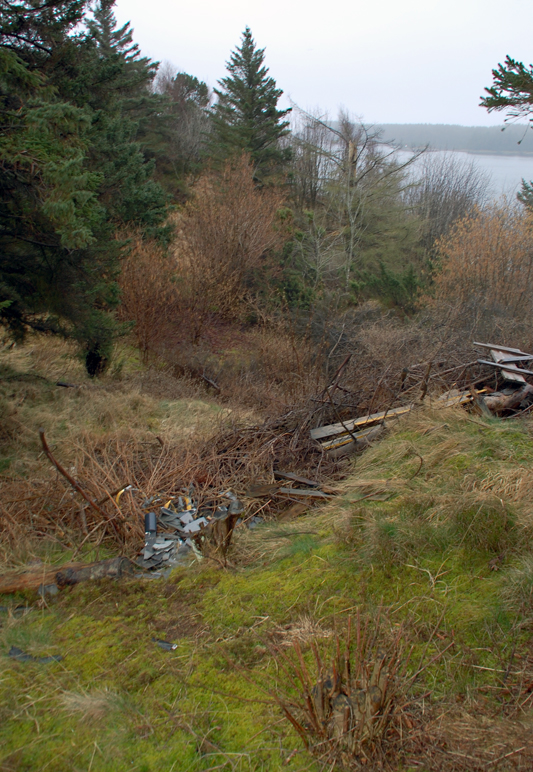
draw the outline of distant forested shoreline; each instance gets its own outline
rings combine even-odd
[[[425,147],[427,145],[436,150],[444,150],[463,151],[473,153],[512,155],[533,155],[533,131],[525,124],[502,126],[484,127],[437,124],[382,124],[378,126],[383,132],[384,139],[411,148]]]

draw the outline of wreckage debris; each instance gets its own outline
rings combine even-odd
[[[491,415],[497,415],[506,411],[524,411],[533,405],[533,386],[526,381],[526,376],[533,376],[533,371],[519,365],[533,361],[533,355],[518,349],[495,344],[474,342],[474,346],[490,351],[492,360],[478,359],[477,364],[496,369],[503,380],[514,385],[496,391],[487,386],[477,389],[472,385],[467,388],[454,388],[445,392],[433,403],[437,407],[449,407],[475,403],[481,411]],[[410,403],[331,424],[319,426],[310,430],[310,438],[317,442],[321,450],[332,457],[347,455],[363,449],[378,438],[384,427],[393,420],[409,413],[416,407],[417,403]],[[432,362],[428,362],[420,394],[420,402],[426,395]],[[475,363],[470,362],[464,365],[463,374]],[[459,366],[451,368],[450,372],[458,370]],[[489,376],[478,380],[489,380]]]
[[[146,496],[141,479],[126,484],[100,498],[88,493],[56,459],[40,431],[43,451],[60,474],[83,499],[82,514],[86,511],[97,524],[87,526],[87,517],[81,517],[86,539],[102,524],[101,534],[119,538],[122,547],[135,539],[135,549],[143,545],[134,563],[143,573],[135,575],[156,578],[168,576],[172,569],[206,558],[226,563],[226,555],[236,526],[252,528],[275,515],[280,519],[297,517],[314,504],[328,501],[339,492],[312,477],[333,478],[343,471],[343,464],[335,460],[363,449],[378,439],[392,421],[397,421],[425,401],[435,407],[467,406],[476,411],[507,418],[533,409],[533,364],[533,354],[497,344],[475,343],[486,358],[456,364],[459,357],[420,362],[403,368],[400,376],[394,370],[387,383],[388,368],[372,386],[359,394],[344,388],[340,381],[351,357],[347,356],[328,387],[315,398],[264,425],[229,431],[206,445],[186,469],[165,446],[163,458],[156,462],[166,464],[164,480],[187,477],[201,487],[210,481],[206,489],[190,487],[177,492],[174,484],[169,492]],[[40,590],[43,597],[61,587],[75,582],[75,572],[84,566],[70,566],[71,572],[56,579],[57,571],[0,578],[0,592],[13,592],[29,587]],[[246,487],[246,507],[232,491],[220,488],[230,480],[232,485]],[[303,475],[275,467],[291,466],[296,458]],[[110,516],[108,504],[114,503],[123,517]],[[264,481],[254,479],[258,468],[263,469]],[[437,383],[448,389],[439,396],[435,392]],[[249,499],[269,499],[258,504]],[[413,399],[413,388],[418,390],[418,397]],[[101,578],[90,573],[84,578]]]
[[[26,606],[20,605],[14,607],[10,607],[2,605],[0,605],[0,613],[11,613],[13,616],[18,617],[30,612],[32,610],[30,606]]]
[[[137,565],[144,570],[153,571],[163,570],[165,574],[177,566],[188,565],[192,558],[203,559],[202,551],[206,540],[211,540],[224,555],[231,540],[231,536],[239,518],[244,511],[244,506],[230,490],[217,494],[217,500],[224,499],[230,500],[228,504],[207,504],[199,508],[194,499],[194,489],[192,485],[187,494],[167,499],[163,496],[152,497],[144,502],[143,507],[149,507],[167,501],[159,509],[159,515],[152,511],[145,514],[145,542],[143,551],[136,561]],[[163,533],[156,532],[159,525]]]
[[[40,596],[44,599],[47,595],[49,596],[53,596],[59,593],[59,589],[56,583],[45,585],[40,585],[37,591]]]
[[[177,649],[177,644],[171,643],[165,640],[157,639],[153,637],[152,640],[158,647],[166,651],[173,651]]]
[[[494,344],[487,344],[474,342],[474,346],[489,350],[494,361],[489,361],[482,359],[477,359],[478,363],[499,368],[504,379],[510,381],[521,383],[526,383],[524,375],[533,375],[533,372],[520,368],[516,364],[517,361],[533,361],[533,356],[519,350]]]

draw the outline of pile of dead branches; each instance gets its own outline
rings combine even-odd
[[[50,536],[71,547],[79,548],[85,543],[99,544],[108,540],[126,554],[134,554],[144,542],[144,526],[145,502],[156,497],[163,501],[192,490],[197,508],[207,503],[214,507],[221,494],[229,489],[247,502],[245,519],[254,517],[260,510],[262,517],[275,517],[288,508],[287,496],[272,496],[266,500],[247,495],[257,484],[274,481],[274,469],[285,469],[309,476],[318,481],[340,479],[341,465],[325,456],[309,436],[305,410],[299,410],[257,426],[229,429],[209,439],[177,445],[167,444],[157,437],[151,442],[139,442],[133,434],[114,435],[97,441],[80,441],[70,457],[56,458],[57,452],[49,448],[51,464],[56,467],[57,475],[52,479],[35,480],[21,488],[19,480],[6,480],[1,483],[0,538],[5,545],[19,543],[22,536]]]

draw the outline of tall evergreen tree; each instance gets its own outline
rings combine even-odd
[[[120,223],[133,223],[151,235],[157,235],[159,225],[165,214],[166,198],[160,186],[153,179],[155,161],[148,149],[152,138],[151,134],[161,112],[160,98],[150,90],[158,66],[142,55],[134,42],[129,22],[118,29],[113,9],[116,0],[98,0],[92,17],[87,20],[87,33],[77,53],[77,61],[71,62],[66,77],[61,69],[54,68],[51,76],[65,97],[80,107],[91,108],[91,143],[88,164],[102,175],[100,199],[105,204],[110,220]]]
[[[247,26],[242,37],[242,45],[233,52],[227,65],[228,75],[219,81],[220,89],[214,90],[218,100],[213,110],[213,138],[218,152],[225,157],[239,151],[247,151],[256,165],[259,179],[277,170],[289,159],[289,149],[281,147],[280,140],[289,133],[288,128],[289,122],[284,119],[291,109],[277,110],[277,103],[283,92],[277,88],[275,80],[268,75],[269,70],[264,65],[264,49],[257,49],[250,30]]]
[[[151,235],[161,233],[161,223],[165,215],[165,194],[151,179],[153,164],[147,163],[139,143],[135,142],[155,68],[133,46],[128,26],[116,30],[111,0],[101,0],[93,17],[88,17],[86,0],[0,1],[0,228],[0,321],[19,339],[30,329],[58,333],[78,340],[86,351],[88,368],[93,374],[102,368],[118,326],[111,311],[119,300],[116,280],[123,245],[115,239],[116,228],[130,223]],[[87,29],[75,32],[83,20]]]

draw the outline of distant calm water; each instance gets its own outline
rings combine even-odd
[[[450,151],[431,151],[437,154],[453,154],[469,163],[473,161],[480,169],[490,174],[493,196],[498,197],[503,194],[514,195],[520,187],[522,178],[529,182],[533,180],[533,156],[522,156],[482,154],[472,154],[464,152]]]

